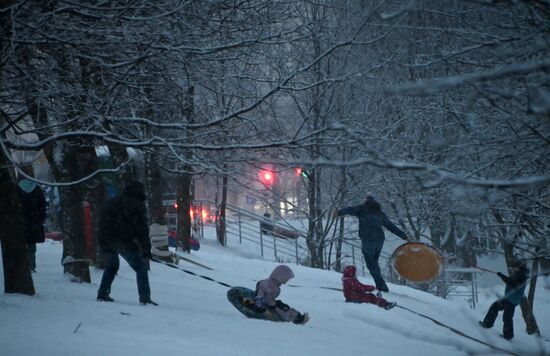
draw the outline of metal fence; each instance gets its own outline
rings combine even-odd
[[[307,258],[309,254],[302,234],[292,226],[283,224],[273,220],[268,220],[263,216],[253,213],[247,211],[234,206],[228,205],[226,213],[226,240],[231,239],[238,239],[239,243],[246,241],[253,245],[257,246],[261,256],[266,257],[272,256],[274,260],[282,262],[291,261],[297,264],[302,264]],[[268,224],[275,229],[270,231],[262,230],[261,223]],[[297,238],[290,238],[280,231],[291,231]]]
[[[290,262],[298,264],[307,264],[309,260],[309,251],[306,245],[306,232],[297,229],[289,224],[282,223],[228,204],[226,208],[226,241],[237,242],[241,244],[245,242],[255,247],[261,256],[280,262]],[[382,251],[379,263],[384,279],[396,284],[407,285],[445,298],[454,296],[468,299],[471,307],[475,308],[478,302],[478,292],[477,277],[480,271],[468,268],[446,267],[444,273],[436,280],[426,284],[412,284],[408,283],[397,275],[391,265],[391,255]],[[341,239],[340,266],[352,264],[356,266],[358,273],[365,277],[368,273],[362,252],[361,245],[356,227],[346,227],[342,237],[331,239],[325,243],[323,250],[326,269],[334,269],[337,251],[334,245]],[[213,206],[214,202],[206,201],[195,202],[195,206]],[[270,231],[266,231],[261,228],[261,224],[266,222],[274,228]],[[296,238],[289,238],[284,232],[292,232]]]
[[[481,271],[473,268],[451,267],[446,267],[443,276],[441,277],[442,281],[442,289],[439,294],[444,298],[456,296],[459,297],[464,297],[468,299],[472,308],[475,309],[478,302],[478,286],[477,279],[478,275],[482,273]]]
[[[226,239],[238,239],[239,243],[245,241],[257,246],[262,257],[273,257],[274,260],[284,262],[291,261],[297,264],[303,264],[309,261],[309,251],[306,245],[306,232],[300,231],[289,224],[282,223],[231,205],[227,205],[226,214]],[[361,244],[358,238],[351,237],[357,235],[357,231],[347,229],[342,239],[342,244],[340,260],[341,265],[354,264],[364,277],[367,271],[361,250]],[[325,262],[334,261],[337,253],[335,248],[330,248],[330,243],[334,244],[338,240],[331,240],[326,243],[323,249]],[[261,225],[267,221],[274,229],[268,233],[262,230]],[[381,260],[389,260],[389,254],[382,253]],[[285,231],[293,233],[297,238],[289,238]],[[324,267],[331,270],[335,263],[331,262]]]

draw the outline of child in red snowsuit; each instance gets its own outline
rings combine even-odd
[[[369,292],[376,290],[375,286],[362,284],[356,277],[356,267],[352,265],[344,268],[342,279],[343,285],[343,292],[347,302],[364,303],[371,303],[388,310],[394,307],[397,304],[393,302],[389,302],[380,296],[375,295]]]

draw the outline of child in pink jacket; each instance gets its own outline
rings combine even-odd
[[[371,303],[387,310],[392,308],[397,304],[394,302],[389,302],[383,298],[382,298],[380,294],[378,296],[370,293],[376,289],[375,286],[362,284],[356,277],[356,267],[352,265],[344,268],[342,279],[343,285],[343,292],[347,302],[364,303]]]
[[[309,319],[308,313],[302,314],[281,301],[276,299],[280,293],[280,286],[295,276],[292,271],[287,265],[279,265],[274,269],[269,278],[259,281],[256,286],[256,290],[255,305],[258,310],[264,310],[268,308],[275,311],[282,321],[291,321],[296,324],[305,324]]]

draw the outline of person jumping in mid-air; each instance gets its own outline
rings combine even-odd
[[[394,302],[389,302],[380,296],[369,293],[375,290],[375,286],[362,284],[356,277],[356,266],[351,265],[344,268],[342,279],[343,285],[343,292],[347,302],[362,303],[371,303],[387,310],[392,308],[397,304]]]
[[[383,226],[394,234],[407,241],[408,241],[407,235],[393,224],[382,210],[380,205],[373,197],[369,195],[364,203],[360,205],[347,207],[337,211],[336,216],[351,215],[358,217],[359,221],[359,234],[362,244],[362,252],[364,256],[368,270],[374,279],[377,290],[384,292],[388,292],[389,290],[381,274],[378,262],[384,243],[385,237],[382,227]]]

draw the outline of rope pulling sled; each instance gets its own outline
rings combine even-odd
[[[441,327],[445,328],[462,337],[478,343],[497,351],[512,355],[518,355],[511,351],[503,349],[468,335],[461,331],[453,327],[424,314],[415,311],[409,308],[397,304],[396,306],[404,310],[426,319],[431,321]],[[165,265],[171,268],[176,269],[188,274],[199,277],[218,284],[228,288],[232,288],[232,286],[226,283],[214,279],[208,276],[202,275],[186,269],[181,268],[174,264],[153,258],[152,261]],[[342,292],[341,288],[321,286],[313,288],[318,288]],[[291,287],[303,288],[303,286],[295,285],[287,285]]]

